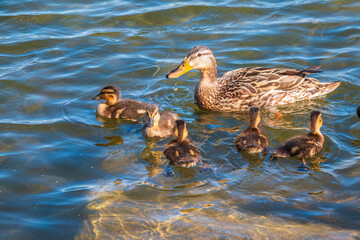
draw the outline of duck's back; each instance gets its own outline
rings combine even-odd
[[[121,99],[119,102],[114,105],[109,107],[109,109],[111,113],[111,117],[113,118],[132,119],[136,119],[142,116],[146,113],[146,109],[149,104],[140,101],[129,99]]]
[[[321,83],[316,79],[307,77],[310,73],[317,72],[318,67],[309,68],[304,70],[272,68],[254,67],[242,68],[227,72],[218,80],[216,95],[210,97],[218,109],[211,109],[222,111],[247,111],[252,106],[262,107],[286,104],[306,99],[310,99],[316,97],[326,94],[336,89],[340,82],[326,83]]]
[[[260,130],[256,128],[248,128],[238,136],[237,136],[235,140],[235,144],[239,152],[240,151],[245,151],[251,153],[260,152],[264,150],[268,147],[269,143],[267,138],[266,136],[262,134]]]
[[[166,128],[170,130],[171,131],[173,130],[175,123],[175,121],[179,119],[180,118],[178,114],[177,113],[169,112],[162,112],[160,116],[159,127],[162,128]]]
[[[318,135],[309,134],[307,135],[296,136],[288,140],[281,146],[276,149],[273,153],[274,156],[285,157],[295,157],[306,158],[314,155],[321,151],[321,150],[323,146],[324,139],[322,136]]]
[[[173,139],[167,146],[165,150],[164,149],[164,154],[166,157],[170,162],[170,164],[188,167],[193,166],[200,162],[201,157],[198,149],[188,141],[177,142]]]

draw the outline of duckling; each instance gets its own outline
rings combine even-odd
[[[319,67],[310,67],[304,70],[256,67],[248,67],[226,72],[221,78],[217,78],[217,66],[215,58],[212,51],[207,46],[197,46],[192,48],[179,66],[166,75],[167,78],[176,78],[190,70],[195,69],[201,71],[201,78],[196,87],[194,97],[195,103],[200,109],[221,112],[248,111],[250,107],[254,106],[259,107],[266,107],[287,104],[324,95],[334,90],[339,86],[341,82],[321,83],[316,79],[306,77],[312,73],[319,73]]]
[[[360,104],[357,109],[357,114],[360,120]]]
[[[201,161],[200,158],[201,158],[199,150],[192,144],[188,138],[188,132],[186,126],[186,122],[183,120],[176,120],[174,129],[173,133],[174,139],[169,142],[164,150],[164,154],[170,162],[170,164],[185,167],[190,167],[194,166]]]
[[[304,159],[312,156],[320,152],[323,146],[324,141],[324,137],[320,131],[320,127],[322,126],[322,121],[321,112],[317,111],[312,111],[310,115],[309,121],[309,125],[310,131],[307,135],[302,135],[293,137],[288,140],[283,144],[275,149],[271,156],[278,157],[298,157],[302,160],[305,166],[305,161]]]
[[[266,149],[269,145],[269,143],[267,137],[258,129],[258,125],[260,121],[260,112],[259,108],[255,107],[251,107],[249,111],[249,127],[239,135],[237,136],[235,140],[236,148],[240,151],[244,151],[250,153],[255,153],[260,152]]]
[[[146,109],[150,104],[139,101],[130,99],[121,99],[121,94],[120,90],[117,86],[113,85],[105,85],[101,90],[99,94],[92,98],[94,100],[104,99],[106,103],[100,103],[97,108],[97,114],[103,117],[112,118],[126,119],[130,120],[135,121],[146,113]]]
[[[147,107],[146,112],[146,113],[148,117],[148,121],[144,126],[142,129],[142,133],[145,138],[152,137],[156,137],[165,138],[171,136],[175,123],[176,120],[179,119],[179,115],[175,113],[169,112],[164,112],[160,113],[158,105],[154,104],[152,104]]]

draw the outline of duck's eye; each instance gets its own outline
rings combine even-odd
[[[197,57],[201,57],[202,55],[203,54],[199,53],[198,52]]]

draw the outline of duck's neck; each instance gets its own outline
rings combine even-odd
[[[204,86],[208,85],[212,85],[217,83],[217,68],[216,63],[210,68],[204,69],[200,69],[201,75],[201,79],[199,85],[204,85]]]
[[[320,138],[322,142],[324,141],[324,137],[322,133],[318,130],[319,131],[310,131],[310,134],[314,136],[316,136]]]
[[[194,97],[195,103],[199,108],[209,110],[216,110],[212,108],[214,107],[212,106],[217,105],[213,102],[216,101],[216,96],[215,96],[217,92],[216,90],[217,82],[217,71],[216,64],[215,62],[215,67],[206,69],[202,69],[200,70],[201,74],[201,79],[197,85],[195,91]]]
[[[258,127],[257,128],[258,124],[254,121],[252,121],[249,123],[249,127],[247,128],[253,129],[257,129]]]

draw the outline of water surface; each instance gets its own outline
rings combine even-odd
[[[359,198],[360,176],[360,121],[355,115],[356,108],[360,103],[360,3],[353,0],[311,1],[202,1],[158,2],[136,1],[51,1],[15,1],[2,1],[0,11],[0,115],[1,141],[0,148],[0,239],[203,239],[213,238],[245,239],[356,239],[360,237],[360,203]],[[325,145],[321,153],[308,160],[309,172],[299,169],[301,162],[295,159],[271,160],[268,155],[258,156],[241,155],[234,149],[234,137],[247,126],[246,113],[225,114],[202,112],[193,104],[193,92],[200,75],[194,70],[177,79],[165,79],[166,73],[179,64],[192,46],[205,45],[212,49],[216,57],[220,74],[233,69],[249,66],[304,68],[320,64],[325,72],[313,75],[321,81],[343,81],[338,89],[324,98],[299,103],[264,112],[262,127],[270,139],[272,148],[292,135],[306,133],[308,115],[312,109],[323,112]],[[169,140],[149,141],[143,139],[140,132],[144,119],[135,124],[124,121],[107,120],[99,121],[94,114],[97,102],[90,100],[106,84],[116,84],[121,88],[123,97],[158,103],[162,109],[177,112],[188,122],[189,133],[196,145],[200,147],[204,163],[213,165],[214,172],[192,169],[172,168],[176,176],[168,177],[165,173],[167,162],[162,154],[163,147]],[[276,112],[282,112],[283,118],[276,120]]]

